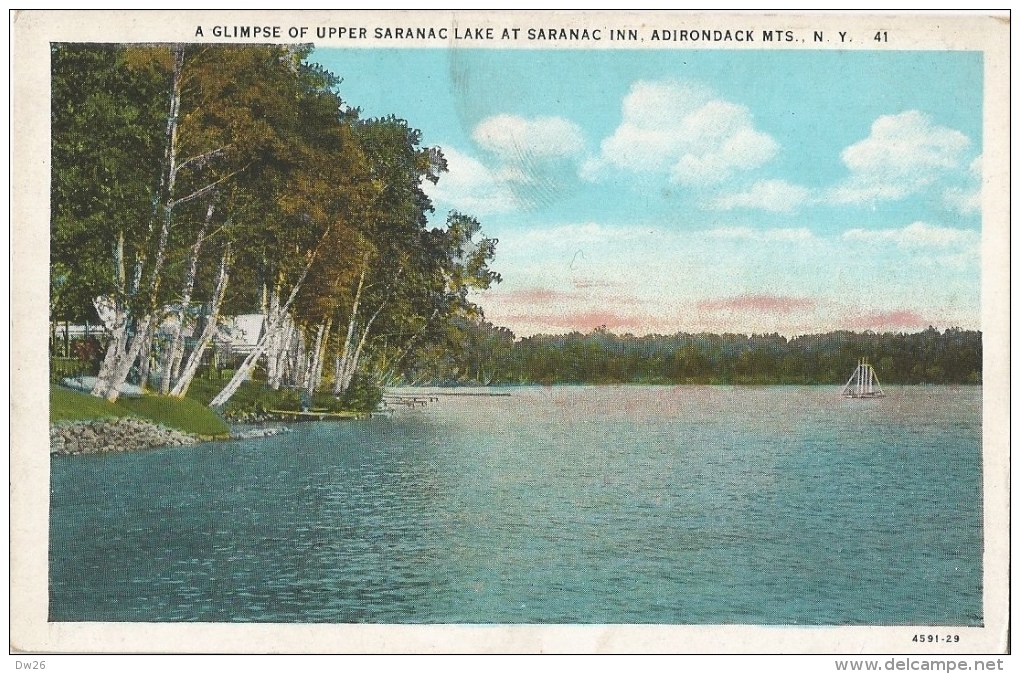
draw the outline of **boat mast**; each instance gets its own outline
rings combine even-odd
[[[857,365],[843,389],[842,396],[852,398],[862,398],[881,397],[885,395],[878,380],[877,374],[867,358],[863,357],[858,359]]]
[[[881,397],[885,395],[877,376],[877,375],[872,368],[872,380],[873,394],[877,396]]]

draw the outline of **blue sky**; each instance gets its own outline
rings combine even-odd
[[[499,239],[494,266],[505,281],[475,298],[489,319],[522,335],[590,330],[603,324],[617,333],[774,332],[792,335],[836,329],[914,331],[928,326],[980,328],[980,179],[982,132],[982,58],[978,52],[377,49],[319,49],[312,57],[343,79],[339,93],[367,117],[394,114],[422,130],[425,144],[442,146],[451,169],[430,192],[440,221],[451,208],[479,217],[486,234]]]

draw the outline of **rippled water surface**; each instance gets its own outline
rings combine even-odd
[[[892,388],[883,400],[843,401],[831,387],[558,387],[509,389],[510,397],[441,396],[438,403],[362,422],[296,424],[291,433],[270,438],[110,455],[51,458],[50,619],[54,621],[265,621],[270,622],[816,624],[981,624],[981,392],[979,388]]]

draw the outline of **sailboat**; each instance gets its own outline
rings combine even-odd
[[[857,366],[844,387],[841,394],[843,398],[876,398],[885,396],[873,367],[863,358],[858,360]]]

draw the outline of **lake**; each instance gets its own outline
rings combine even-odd
[[[457,393],[510,392],[510,397],[442,395],[437,402],[366,421],[301,423],[277,437],[104,455],[51,457],[50,621],[417,623],[628,623],[801,625],[982,624],[981,387],[888,387],[884,400],[842,400],[837,387],[562,386],[497,389],[453,389]]]

